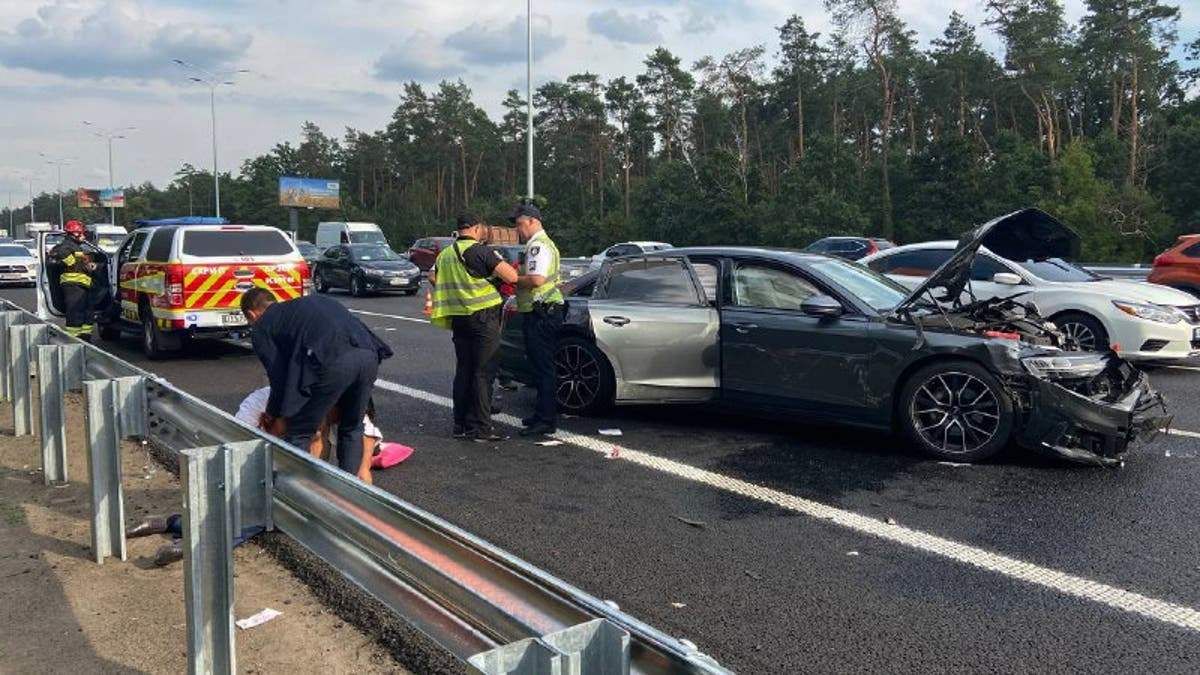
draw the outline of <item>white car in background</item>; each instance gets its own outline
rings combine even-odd
[[[0,285],[20,284],[32,286],[36,285],[38,261],[28,249],[18,243],[0,244]]]
[[[589,269],[596,270],[608,259],[625,256],[664,250],[674,247],[670,244],[662,242],[642,241],[616,243],[602,252],[592,257]]]
[[[1103,277],[1058,258],[1042,260],[1010,261],[982,249],[973,264],[969,289],[979,299],[1021,295],[1021,300],[1033,304],[1041,315],[1050,319],[1066,334],[1076,339],[1084,350],[1094,351],[1114,345],[1124,358],[1134,361],[1185,359],[1200,353],[1200,306],[1193,295],[1161,285]],[[950,258],[957,244],[953,241],[936,241],[897,247],[862,258],[859,262],[913,289]]]

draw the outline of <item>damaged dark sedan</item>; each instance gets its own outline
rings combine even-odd
[[[1085,353],[1021,299],[975,301],[968,281],[973,260],[981,246],[1009,258],[1068,257],[1078,250],[1078,237],[1046,213],[1028,208],[983,224],[963,237],[953,257],[913,292],[862,266],[829,257],[793,251],[726,247],[683,248],[615,260],[568,285],[568,309],[556,354],[559,405],[566,411],[587,414],[617,404],[717,402],[752,413],[903,431],[927,454],[942,460],[977,461],[992,456],[1011,443],[1080,462],[1115,465],[1130,446],[1147,441],[1170,423],[1162,397],[1152,390],[1145,375],[1113,353]],[[500,361],[503,375],[521,382],[530,381],[518,313],[507,311]]]

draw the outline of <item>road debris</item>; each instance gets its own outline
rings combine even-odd
[[[282,615],[282,612],[270,608],[266,608],[261,611],[249,617],[239,620],[235,622],[239,628],[245,630],[256,627],[274,619]]]
[[[618,428],[606,428],[604,429],[599,429],[598,432],[600,435],[607,436],[622,436],[623,434],[622,430]]]
[[[762,575],[745,569],[744,573],[753,580],[760,581],[763,579]]]
[[[619,447],[614,445],[605,453],[605,459],[619,459]]]
[[[860,555],[860,553],[859,552],[855,550],[851,550],[846,553],[847,556],[856,557]]]
[[[676,602],[670,602],[671,606],[678,609],[683,608],[687,606],[686,603]]]
[[[535,443],[536,445],[546,447],[550,447],[559,446],[565,444],[560,440],[553,440],[540,441]]]
[[[897,521],[893,518],[889,517],[885,519],[886,524],[891,525],[897,525]]]
[[[707,525],[704,521],[700,521],[688,519],[680,516],[672,516],[677,520],[683,523],[696,528],[703,528]]]
[[[947,461],[939,461],[938,464],[940,465],[952,467],[966,467],[973,466],[969,463],[955,462]]]

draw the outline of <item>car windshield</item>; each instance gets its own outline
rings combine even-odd
[[[111,235],[98,235],[96,241],[96,245],[103,250],[114,251],[120,246],[126,235],[115,234]]]
[[[23,246],[17,245],[0,245],[0,257],[30,257],[30,253],[28,249]]]
[[[833,258],[813,260],[810,264],[813,269],[878,311],[890,310],[895,307],[909,295],[909,291],[903,286],[880,274],[863,266]]]
[[[402,260],[401,256],[386,246],[378,245],[355,245],[350,248],[352,257],[356,261],[362,262],[385,261],[393,261]]]
[[[378,230],[353,230],[348,233],[352,244],[386,244],[386,240],[382,232]]]
[[[1045,260],[1033,261],[1035,260],[1017,261],[1019,265],[1038,278],[1046,281],[1057,282],[1090,282],[1102,280],[1103,278],[1076,265],[1058,258],[1050,258]]]

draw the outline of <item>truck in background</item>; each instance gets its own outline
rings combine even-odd
[[[109,254],[115,253],[128,234],[127,230],[122,226],[114,225],[107,223],[94,223],[86,226],[89,238],[99,248]]]
[[[388,245],[386,238],[377,224],[368,222],[340,222],[322,222],[318,224],[314,244],[322,251],[334,246],[345,244],[381,244]]]

